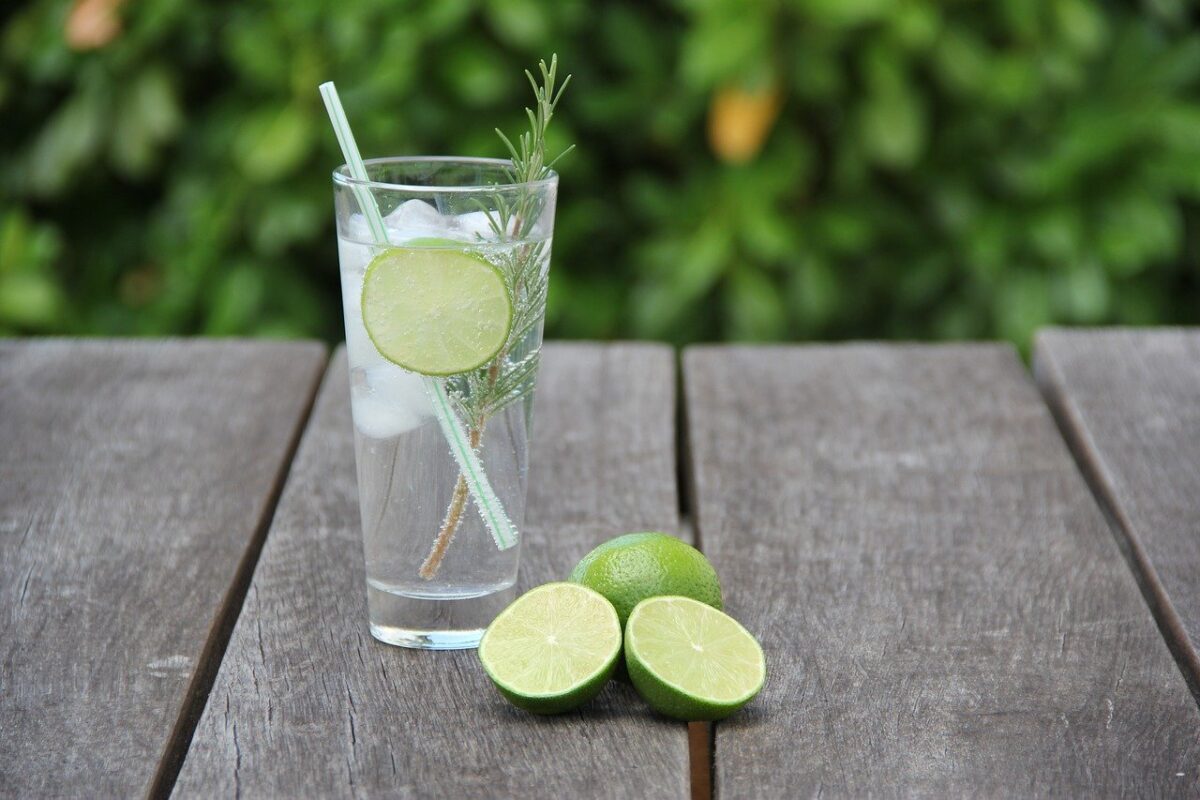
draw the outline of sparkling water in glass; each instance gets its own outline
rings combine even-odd
[[[476,370],[443,379],[460,421],[478,444],[476,451],[497,497],[518,531],[524,518],[533,386],[540,347],[558,176],[532,183],[512,183],[507,161],[482,159],[404,158],[367,161],[368,183],[355,182],[343,166],[334,173],[339,252],[371,634],[384,643],[436,649],[473,647],[496,614],[513,599],[521,543],[501,550],[460,481],[459,469],[436,417],[423,377],[389,362],[376,348],[363,325],[362,285],[369,262],[386,247],[375,243],[357,201],[364,185],[380,208],[391,246],[465,251],[490,262],[504,274],[514,309],[514,327],[508,343],[492,361]]]

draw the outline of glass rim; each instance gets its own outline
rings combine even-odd
[[[415,193],[491,193],[529,188],[541,189],[555,185],[558,180],[558,173],[551,168],[547,177],[535,181],[464,185],[460,186],[419,185],[357,179],[350,175],[348,164],[341,164],[331,173],[335,184],[356,187],[364,187],[371,190],[396,191]],[[367,167],[378,165],[428,163],[456,164],[469,166],[511,169],[512,163],[510,159],[475,157],[438,156],[403,156],[365,159],[363,163]]]

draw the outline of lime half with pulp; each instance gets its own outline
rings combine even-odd
[[[766,673],[765,658],[759,643],[735,620],[710,606],[687,597],[666,596],[647,599],[638,604],[629,617],[625,632],[625,652],[629,675],[637,691],[658,712],[679,719],[689,721],[722,719],[748,703],[762,689]]]
[[[484,259],[461,250],[424,247],[393,247],[382,252],[369,263],[363,281],[362,308],[364,327],[379,352],[390,361],[407,370],[426,375],[444,376],[465,372],[484,365],[498,354],[509,335],[514,309],[501,271]]]
[[[496,617],[483,635],[478,652],[485,671],[502,694],[516,706],[536,713],[549,714],[570,710],[593,698],[613,674],[622,643],[621,628],[615,609],[602,595],[581,585],[567,583],[549,583],[531,590],[517,599]]]

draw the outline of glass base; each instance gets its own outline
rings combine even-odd
[[[440,650],[476,648],[487,626],[515,597],[515,587],[511,586],[497,591],[466,596],[414,596],[385,590],[368,583],[368,597],[370,632],[375,639],[388,644],[410,648]]]
[[[467,631],[421,631],[382,626],[371,622],[370,631],[374,638],[386,644],[417,649],[444,650],[468,649],[477,648],[485,629],[479,629]]]

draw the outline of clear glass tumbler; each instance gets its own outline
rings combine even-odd
[[[533,390],[541,344],[557,185],[555,173],[540,182],[513,183],[508,160],[416,157],[367,160],[368,182],[355,181],[343,165],[333,176],[371,635],[384,642],[409,647],[443,649],[475,647],[488,623],[513,597],[519,562],[520,537],[506,540],[484,521],[486,507],[477,500],[478,479],[452,453],[447,426],[447,408],[473,450],[501,514],[519,531],[524,519]],[[484,365],[463,373],[434,378],[409,372],[386,359],[373,343],[363,322],[362,295],[365,271],[376,256],[391,247],[467,252],[492,264],[502,273],[512,307],[511,329],[500,352]],[[383,217],[388,244],[374,239],[360,204],[369,193]]]

